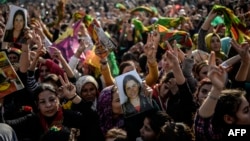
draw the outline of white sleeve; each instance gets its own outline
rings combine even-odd
[[[80,59],[76,57],[74,55],[70,58],[69,63],[69,65],[72,70],[74,71],[76,69],[78,62],[79,64]]]
[[[46,48],[52,45],[51,41],[46,37],[45,38],[43,41]]]

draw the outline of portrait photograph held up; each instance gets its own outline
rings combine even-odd
[[[121,106],[122,104],[122,109],[124,113],[124,116],[127,117],[133,116],[146,111],[153,109],[152,102],[149,97],[145,95],[143,86],[142,81],[142,80],[136,70],[134,70],[123,74],[116,77],[115,80],[117,84],[120,100]]]
[[[17,44],[25,43],[26,41],[24,34],[25,33],[24,29],[27,28],[27,10],[23,8],[13,5],[9,5],[10,13],[9,11],[9,16],[4,33],[3,40],[3,42],[5,42]]]

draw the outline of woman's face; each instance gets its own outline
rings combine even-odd
[[[41,66],[40,71],[39,69],[40,75],[40,77],[44,78],[45,77],[49,74],[49,68],[46,66]]]
[[[199,76],[199,80],[201,80],[205,78],[207,78],[208,66],[206,65],[202,67],[198,75]]]
[[[122,108],[120,103],[120,99],[118,93],[118,89],[117,88],[113,91],[112,96],[112,108],[113,114],[118,115],[124,114],[123,113]]]
[[[242,98],[241,96],[242,101],[237,112],[236,113],[236,117],[238,118],[235,124],[240,125],[250,125],[250,109],[249,104],[247,100],[243,95]]]
[[[18,55],[17,55],[13,53],[12,53],[8,55],[8,57],[11,63],[13,64],[14,63],[18,63],[19,62],[19,58]]]
[[[81,96],[84,100],[89,101],[94,101],[96,97],[97,93],[97,90],[94,84],[89,82],[90,83],[86,83],[86,84],[82,86],[81,92]]]
[[[155,133],[152,129],[150,125],[150,122],[148,118],[145,118],[143,124],[142,128],[140,130],[140,135],[143,141],[152,141],[156,140],[157,135]]]
[[[211,50],[217,52],[219,52],[221,48],[221,44],[220,39],[216,36],[212,36],[211,41]]]
[[[169,91],[169,89],[167,83],[163,82],[160,87],[160,96],[162,97],[166,97]]]
[[[173,65],[169,59],[167,57],[165,53],[163,56],[162,54],[162,61],[161,59],[162,67],[165,71],[171,70],[171,69]]]
[[[14,20],[14,29],[20,31],[24,28],[24,19],[22,15],[16,15],[15,19]]]
[[[128,98],[133,99],[138,97],[139,91],[139,86],[134,80],[131,80],[127,81],[127,82],[125,86],[126,96],[127,94]]]
[[[47,117],[51,117],[55,115],[59,108],[59,100],[55,93],[52,92],[48,90],[44,90],[46,91],[41,92],[38,97],[38,109],[40,109],[41,114]]]
[[[211,89],[212,85],[210,84],[206,84],[202,85],[199,91],[198,96],[198,100],[199,104],[202,104],[203,102],[206,98]]]

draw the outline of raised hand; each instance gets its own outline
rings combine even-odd
[[[149,33],[148,35],[146,44],[144,46],[144,50],[143,50],[148,59],[154,59],[156,58],[157,46],[156,46],[154,41],[154,37],[153,33]]]
[[[249,47],[250,46],[249,42],[245,42],[241,44],[241,45],[237,43],[233,38],[231,41],[231,43],[232,47],[236,50],[241,57],[241,60],[244,62],[246,62],[250,60]]]
[[[155,47],[156,45],[157,47],[160,41],[160,33],[156,30],[154,29],[152,33],[152,36]]]
[[[75,85],[74,85],[69,81],[66,73],[64,73],[63,79],[61,75],[59,77],[61,84],[62,84],[58,91],[60,95],[58,96],[61,98],[65,98],[70,99],[76,95],[76,89]]]
[[[52,58],[55,58],[59,60],[64,59],[62,54],[60,50],[54,47],[49,47],[53,50],[54,50],[52,54]]]
[[[208,16],[209,19],[213,19],[217,16],[217,12],[212,9],[209,13]]]
[[[167,59],[168,57],[169,61],[173,63],[173,65],[177,65],[178,64],[179,66],[178,55],[178,49],[176,43],[176,41],[174,41],[173,46],[173,48],[167,40],[166,42],[167,48],[166,52],[167,54]]]
[[[227,79],[227,73],[225,69],[221,66],[217,66],[216,63],[216,57],[214,52],[212,51],[210,55],[208,63],[209,65],[208,74],[207,74],[209,79],[211,80],[213,86],[219,90],[221,90],[225,87],[225,83]]]
[[[153,89],[145,83],[147,82],[145,81],[142,82],[142,87],[143,89],[142,90],[144,91],[144,95],[150,98],[152,98],[153,93]]]
[[[34,29],[36,33],[40,35],[42,39],[45,37],[43,30],[42,24],[39,20],[35,19],[32,19],[31,27]]]

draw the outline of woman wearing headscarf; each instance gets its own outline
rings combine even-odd
[[[213,10],[211,10],[207,18],[201,27],[201,28],[198,35],[198,49],[205,51],[209,53],[212,51],[214,51],[216,55],[217,63],[219,64],[226,60],[227,58],[227,57],[223,51],[222,52],[220,37],[218,34],[213,32],[209,33],[212,27],[211,26],[211,22],[217,15],[217,13]]]
[[[96,107],[97,99],[99,95],[98,87],[99,89],[99,87],[97,82],[93,76],[89,75],[86,75],[81,77],[77,80],[76,85],[76,91],[77,93],[83,100],[92,102],[92,104],[91,108],[96,111]]]
[[[123,113],[120,102],[120,98],[119,98],[117,86],[113,85],[108,87],[107,87],[101,91],[100,97],[98,98],[97,107],[97,112],[99,116],[100,122],[100,126],[103,134],[106,135],[107,131],[115,127],[124,129],[124,120]]]

